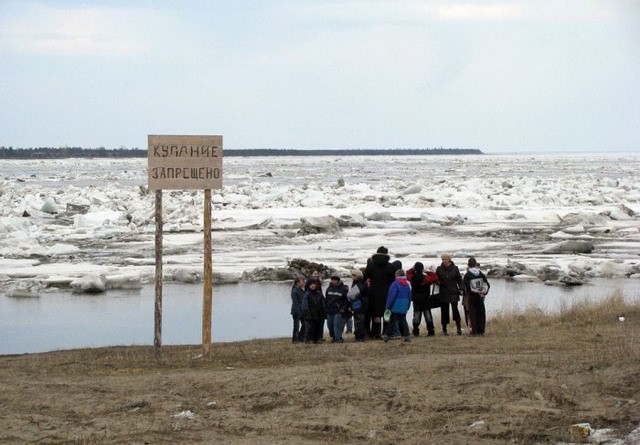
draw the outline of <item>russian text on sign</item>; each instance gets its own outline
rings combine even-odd
[[[154,156],[163,158],[172,157],[178,157],[199,158],[203,157],[207,158],[212,157],[218,157],[217,149],[220,147],[216,146],[197,146],[189,145],[191,146],[183,145],[180,146],[176,145],[154,145],[153,148]]]
[[[222,163],[223,157],[222,136],[172,135],[148,135],[148,178],[149,188],[154,190],[171,189],[222,189]]]

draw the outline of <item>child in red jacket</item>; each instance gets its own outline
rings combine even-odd
[[[416,262],[413,268],[407,270],[407,279],[410,281],[412,290],[413,316],[412,322],[413,326],[413,335],[418,337],[420,332],[419,327],[423,316],[427,327],[428,336],[435,336],[435,331],[431,309],[440,306],[440,302],[436,299],[432,299],[431,290],[433,284],[438,282],[438,277],[433,271],[424,271],[424,265],[420,262]]]

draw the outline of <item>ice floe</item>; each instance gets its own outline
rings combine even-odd
[[[362,267],[379,245],[387,245],[392,256],[409,265],[418,260],[435,267],[443,251],[453,252],[455,261],[463,267],[468,256],[476,256],[484,269],[496,276],[574,284],[592,277],[636,277],[640,275],[640,184],[636,178],[640,167],[640,153],[614,154],[554,154],[538,155],[327,157],[317,158],[269,157],[224,158],[224,189],[212,191],[214,282],[233,282],[259,276],[265,279],[285,279],[300,271],[288,266],[291,259],[313,261],[346,274],[352,267]],[[41,293],[54,286],[85,292],[140,286],[153,281],[155,246],[154,194],[146,186],[146,159],[89,159],[8,161],[3,164],[0,195],[0,291],[19,293],[28,288]],[[165,279],[186,282],[201,281],[203,257],[203,191],[163,191]]]

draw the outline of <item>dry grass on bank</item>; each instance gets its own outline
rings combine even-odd
[[[159,358],[150,347],[119,347],[0,357],[0,444],[28,443],[57,444],[176,443],[187,444],[327,444],[367,443],[372,444],[520,444],[569,442],[568,426],[578,422],[589,422],[595,428],[615,428],[619,437],[640,425],[640,302],[625,303],[619,292],[605,301],[564,307],[558,316],[531,308],[523,314],[500,314],[491,316],[485,337],[455,336],[418,337],[410,343],[380,342],[310,345],[292,344],[285,338],[213,345],[211,355],[203,358],[199,346],[164,347]]]

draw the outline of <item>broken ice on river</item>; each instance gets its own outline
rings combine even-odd
[[[469,256],[475,256],[489,275],[558,283],[584,283],[592,277],[640,277],[640,153],[580,154],[407,156],[228,157],[224,161],[224,189],[213,191],[213,259],[214,283],[286,279],[298,272],[290,263],[294,258],[320,263],[345,275],[354,267],[363,267],[368,257],[382,244],[408,268],[417,260],[436,267],[441,252],[451,252],[462,270]],[[101,292],[111,288],[138,287],[154,281],[154,194],[147,189],[147,159],[68,159],[60,160],[3,160],[0,187],[0,291],[17,296],[37,295],[51,288]],[[197,283],[202,277],[203,251],[203,191],[164,191],[164,279]]]

